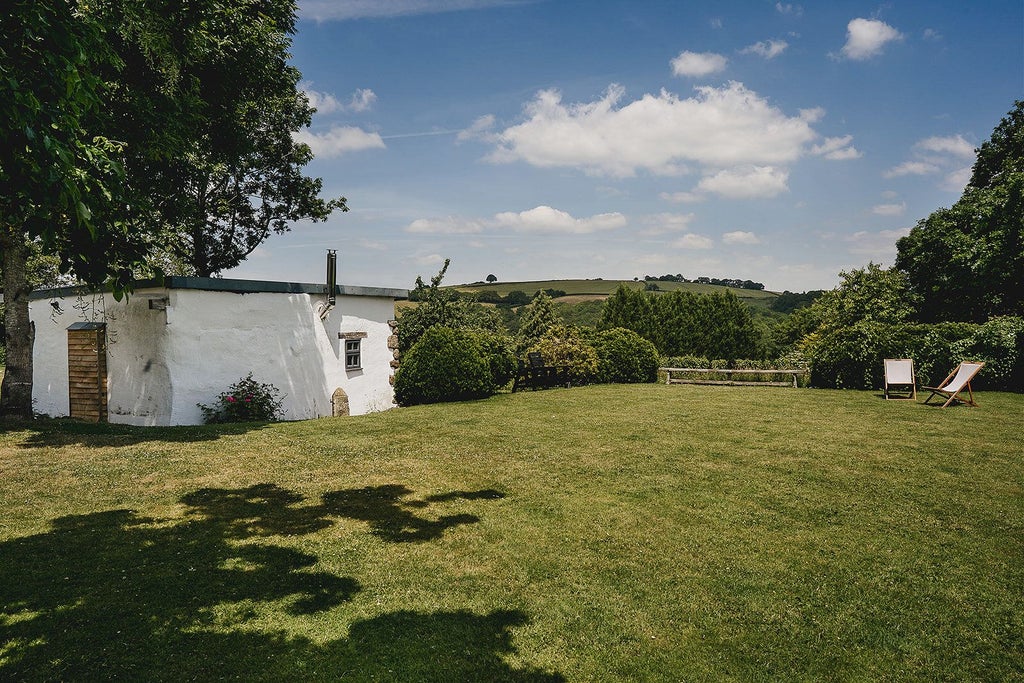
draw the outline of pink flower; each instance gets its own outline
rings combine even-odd
[[[229,402],[235,402],[236,400],[237,399],[233,396],[230,396],[230,395],[226,397],[226,400]]]

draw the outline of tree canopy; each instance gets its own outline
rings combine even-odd
[[[907,236],[899,240],[895,267],[907,274],[912,291],[921,299],[919,317],[924,321],[967,321],[982,322],[996,315],[1024,315],[1024,243],[1021,236],[1024,223],[1024,101],[1019,101],[995,129],[991,138],[980,147],[970,180],[961,198],[952,207],[939,209],[918,223]]]

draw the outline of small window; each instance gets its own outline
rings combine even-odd
[[[345,364],[346,370],[356,370],[361,369],[361,339],[345,339]]]

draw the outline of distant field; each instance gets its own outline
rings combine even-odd
[[[502,296],[507,296],[510,292],[518,290],[533,295],[537,290],[552,289],[565,291],[567,295],[575,297],[584,295],[605,297],[613,293],[620,284],[632,289],[642,289],[645,283],[641,281],[625,280],[596,280],[578,279],[576,280],[562,280],[503,282],[457,285],[453,287],[461,291],[473,292],[489,290],[498,292]],[[685,290],[703,294],[726,291],[731,291],[740,299],[752,305],[767,306],[777,297],[777,293],[761,290],[749,290],[694,283],[656,282],[661,291]]]

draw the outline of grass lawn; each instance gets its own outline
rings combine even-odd
[[[1024,680],[1024,395],[981,392],[978,407],[945,409],[882,399],[877,393],[763,388],[646,385],[597,387],[504,395],[480,402],[409,408],[371,416],[270,425],[145,429],[45,421],[0,432],[0,680],[350,680],[357,681]]]

